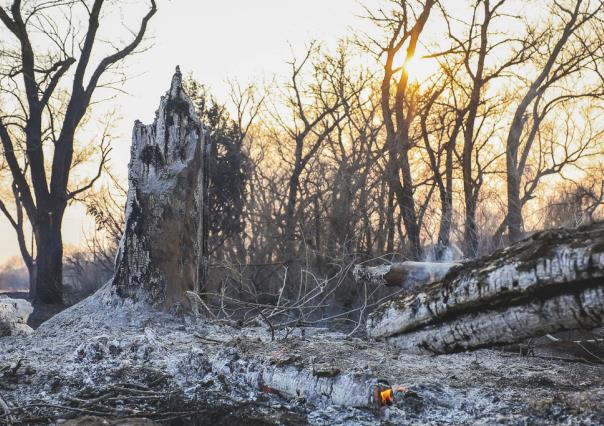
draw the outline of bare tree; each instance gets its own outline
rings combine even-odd
[[[528,158],[540,131],[540,126],[548,114],[569,100],[586,97],[602,97],[604,93],[604,80],[602,65],[604,58],[604,38],[601,32],[601,28],[604,9],[604,1],[594,1],[574,0],[563,2],[554,1],[551,5],[551,14],[553,22],[547,22],[547,27],[537,36],[538,52],[535,62],[537,72],[524,93],[515,110],[506,143],[507,201],[508,208],[507,221],[511,241],[515,241],[522,237],[523,231],[521,184]],[[532,189],[525,193],[525,201],[531,197]],[[539,181],[540,176],[532,180],[535,186]],[[582,80],[594,83],[581,84]]]
[[[410,84],[408,71],[406,65],[414,56],[418,41],[436,1],[426,0],[425,3],[419,2],[412,4],[405,1],[392,1],[394,7],[388,12],[381,11],[377,14],[367,9],[369,19],[388,33],[386,43],[375,40],[367,47],[380,57],[384,57],[383,68],[384,72],[381,88],[381,106],[386,132],[386,149],[388,153],[388,165],[386,174],[391,191],[395,194],[400,207],[410,248],[410,256],[415,259],[422,258],[422,248],[420,238],[420,231],[413,192],[413,178],[410,165],[409,154],[413,144],[409,135],[411,124],[415,117],[416,106],[412,99],[415,88]],[[404,61],[401,67],[395,66],[395,57],[404,52]],[[389,223],[393,223],[393,204],[389,201],[388,216]],[[394,91],[394,104],[392,101]]]
[[[462,124],[468,108],[459,105],[453,79],[447,78],[444,83],[434,89],[425,105],[419,113],[421,134],[426,150],[427,160],[433,175],[434,181],[438,189],[440,205],[440,219],[434,256],[438,261],[445,258],[451,242],[450,238],[453,224],[453,181],[456,161],[455,157],[457,140],[462,131]],[[440,95],[446,95],[449,99],[439,101]],[[444,73],[451,76],[454,72]]]
[[[38,302],[62,304],[62,268],[63,248],[61,230],[64,213],[69,201],[91,188],[100,175],[101,167],[99,173],[82,186],[75,188],[69,186],[70,172],[74,158],[74,139],[76,132],[90,105],[94,93],[106,72],[135,51],[143,40],[149,21],[157,10],[155,0],[150,0],[150,8],[143,18],[130,43],[115,50],[94,64],[93,50],[101,22],[104,0],[85,1],[52,1],[22,4],[21,0],[14,0],[10,7],[0,6],[0,21],[18,47],[12,50],[8,43],[2,42],[3,55],[2,72],[3,86],[8,79],[19,89],[15,92],[15,102],[22,108],[18,113],[0,116],[0,136],[4,156],[10,169],[13,181],[15,202],[22,207],[32,227],[36,242],[35,277],[32,292]],[[54,51],[36,51],[32,39],[34,33],[43,35]],[[60,87],[68,86],[65,107],[58,112],[52,106]],[[85,31],[80,31],[80,24],[75,17],[75,10],[86,15]],[[45,146],[52,145],[52,159],[47,162]],[[18,147],[22,140],[25,147],[22,160]],[[34,262],[25,256],[26,262]],[[74,65],[76,71],[70,72]]]
[[[317,44],[312,44],[301,61],[292,60],[290,82],[287,88],[286,103],[291,114],[291,121],[287,122],[280,118],[278,113],[274,114],[282,130],[293,142],[293,154],[290,160],[292,169],[288,179],[287,195],[283,221],[283,235],[287,256],[292,256],[296,239],[297,211],[301,177],[309,163],[317,153],[329,135],[343,119],[341,91],[339,87],[335,86],[332,72],[340,73],[341,78],[345,78],[337,67],[337,63],[330,60],[311,62],[317,51]],[[303,78],[305,66],[312,67],[311,82],[304,85]],[[280,137],[275,133],[275,141]]]

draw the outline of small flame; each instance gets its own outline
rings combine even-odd
[[[388,388],[388,389],[381,391],[380,394],[381,405],[383,406],[392,404],[394,400],[393,390],[392,388]]]
[[[392,405],[394,402],[395,393],[400,392],[406,392],[409,390],[405,387],[400,385],[392,387],[383,385],[376,387],[375,392],[375,399],[379,404],[379,406],[385,406]]]

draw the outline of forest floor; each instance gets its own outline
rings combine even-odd
[[[174,316],[127,304],[113,307],[105,289],[52,318],[27,337],[8,337],[0,339],[0,414],[0,424],[62,424],[71,425],[124,424],[374,424],[379,421],[394,424],[604,424],[604,366],[573,358],[569,361],[536,352],[533,357],[493,349],[448,355],[414,354],[373,342],[322,329],[297,329],[289,333],[277,331],[273,337],[266,327],[240,329],[185,315]],[[379,407],[372,401],[373,389],[378,381],[404,386],[408,391],[400,392],[391,406]]]

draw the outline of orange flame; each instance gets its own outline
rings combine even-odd
[[[381,406],[390,405],[393,403],[394,399],[393,391],[391,387],[380,392],[380,400]]]
[[[393,387],[387,386],[386,388],[384,385],[376,387],[375,392],[375,399],[379,406],[383,406],[392,405],[394,401],[394,397],[396,392],[407,392],[408,390],[406,387],[398,385]]]

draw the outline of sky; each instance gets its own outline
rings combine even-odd
[[[290,69],[287,61],[294,57],[301,58],[311,40],[317,40],[327,48],[334,47],[340,38],[358,33],[375,31],[373,24],[361,17],[365,14],[363,4],[375,11],[386,0],[158,0],[158,11],[151,21],[144,44],[146,50],[126,59],[124,70],[129,77],[118,92],[97,89],[98,98],[114,97],[93,108],[92,116],[103,117],[107,111],[115,109],[118,117],[111,133],[114,137],[111,166],[125,186],[130,152],[132,125],[137,119],[145,123],[152,122],[162,94],[168,89],[175,67],[179,65],[184,75],[189,74],[208,87],[213,95],[223,102],[228,100],[228,80],[238,80],[244,86],[248,82],[264,83],[287,76]],[[107,2],[107,14],[101,22],[100,40],[112,40],[128,35],[120,44],[130,40],[132,36],[124,31],[123,22],[138,23],[147,10],[144,0],[115,0]],[[94,229],[94,222],[85,213],[83,205],[75,203],[66,210],[63,228],[64,243],[67,248],[81,246]],[[0,217],[0,265],[8,259],[19,255],[15,234],[5,218]],[[448,0],[449,11],[459,18],[467,18],[467,0]],[[439,14],[433,12],[430,18],[435,31],[427,31],[422,36],[422,42],[431,39],[438,40],[444,30],[442,23],[433,23]],[[535,15],[536,9],[530,7],[533,1],[509,0],[525,16]],[[439,67],[423,59],[415,72],[420,75],[429,74]],[[96,173],[96,163],[80,174],[90,176]],[[85,136],[91,141],[98,131]],[[74,173],[71,183],[78,178]],[[419,45],[418,53],[425,49]],[[116,10],[124,11],[122,17]]]
[[[351,28],[363,28],[366,23],[358,16],[364,14],[361,4],[356,0],[158,0],[158,11],[150,24],[147,50],[127,60],[126,71],[131,76],[115,99],[105,102],[100,108],[116,108],[121,117],[112,133],[115,137],[112,164],[121,176],[126,176],[133,122],[138,119],[146,123],[152,122],[160,97],[167,88],[176,65],[180,66],[184,74],[192,73],[195,78],[206,85],[219,100],[227,100],[227,79],[236,79],[242,82],[270,80],[273,75],[285,75],[288,70],[287,60],[294,54],[300,55],[311,40],[325,41],[326,46],[333,45],[337,39],[348,34]],[[84,232],[90,232],[93,225],[80,205],[68,207],[64,222],[64,242],[66,246],[78,246],[84,243]],[[19,253],[14,231],[4,218],[0,218],[0,264]],[[121,25],[119,21],[101,23],[101,25]],[[145,12],[138,10],[140,16]]]

